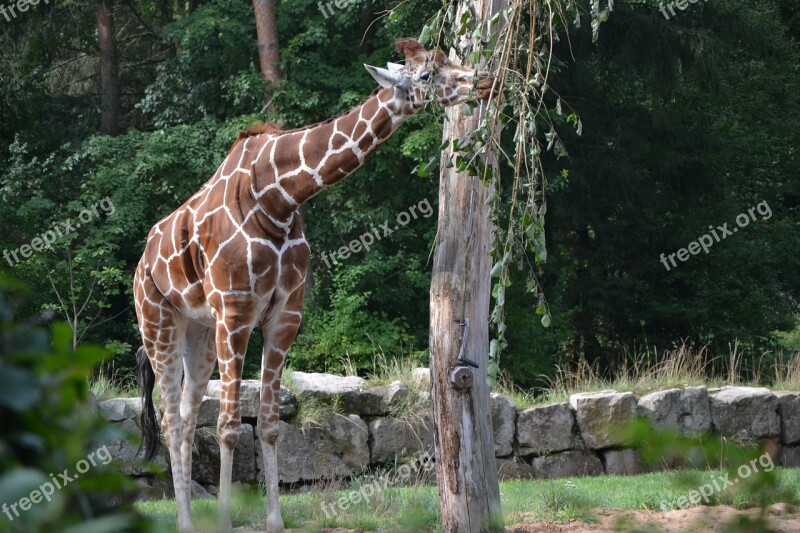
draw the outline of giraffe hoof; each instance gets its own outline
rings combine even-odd
[[[283,523],[282,518],[278,517],[277,519],[273,520],[267,519],[266,529],[267,533],[285,533],[285,528]]]
[[[273,523],[267,520],[267,533],[285,533],[286,529],[283,526],[283,520],[279,520]]]

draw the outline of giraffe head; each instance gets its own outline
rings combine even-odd
[[[449,59],[439,50],[428,51],[415,38],[399,39],[396,44],[397,51],[405,55],[405,64],[388,63],[387,69],[366,65],[364,66],[382,88],[394,87],[406,93],[406,100],[416,111],[434,99],[443,107],[453,106],[464,102],[469,99],[471,92],[476,100],[487,100],[492,93],[493,78],[480,74]]]

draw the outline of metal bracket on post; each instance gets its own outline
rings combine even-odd
[[[473,385],[474,375],[472,369],[466,366],[457,366],[452,368],[449,376],[452,386],[457,389],[468,389]]]
[[[479,364],[476,362],[465,357],[464,356],[464,347],[468,340],[470,324],[470,318],[465,318],[461,321],[455,321],[460,325],[464,327],[464,332],[462,337],[459,351],[457,357],[457,359],[459,362],[474,368],[479,368]]]
[[[452,367],[450,373],[449,378],[452,386],[457,389],[464,390],[471,388],[474,380],[473,368],[479,368],[478,363],[469,359],[464,356],[464,347],[468,341],[469,333],[469,318],[465,318],[460,321],[455,322],[464,327],[464,331],[461,341],[459,351],[457,357],[457,361],[462,364]]]

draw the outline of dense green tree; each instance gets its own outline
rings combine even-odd
[[[508,348],[500,361],[519,384],[535,385],[558,364],[585,358],[611,368],[626,348],[657,345],[661,350],[682,337],[724,353],[735,339],[756,350],[772,345],[775,332],[795,329],[798,315],[798,169],[800,17],[789,0],[696,3],[667,20],[654,0],[621,0],[592,45],[587,17],[554,47],[557,60],[550,81],[566,112],[550,111],[570,157],[544,161],[548,174],[547,242],[550,249],[543,282],[553,317],[551,329],[542,328],[525,288],[525,273],[515,274],[507,298]],[[107,197],[114,208],[13,267],[33,288],[26,312],[50,306],[72,321],[55,292],[88,305],[75,324],[86,340],[110,345],[120,371],[133,364],[132,349],[139,345],[129,285],[149,228],[211,177],[241,128],[267,119],[292,127],[323,120],[355,105],[375,88],[362,66],[396,60],[394,38],[416,35],[441,4],[438,0],[352,2],[322,13],[316,0],[276,1],[282,81],[274,86],[273,108],[264,110],[265,81],[260,71],[253,3],[206,0],[179,2],[115,2],[116,36],[121,91],[118,137],[101,133],[100,47],[95,34],[94,0],[67,0],[37,7],[0,28],[0,40],[8,52],[0,60],[0,249],[14,250]],[[340,185],[313,199],[302,209],[313,253],[304,324],[290,361],[297,368],[338,370],[346,357],[362,371],[371,370],[376,354],[404,356],[426,350],[431,246],[436,229],[436,181],[414,170],[439,153],[442,114],[432,109],[411,119],[366,166]],[[659,257],[675,251],[764,201],[773,213],[667,271]],[[426,200],[434,214],[419,217],[365,251],[332,264],[329,253]],[[583,121],[581,137],[565,119],[573,110]],[[260,358],[250,354],[247,371],[253,372]]]
[[[608,369],[625,349],[654,345],[664,350],[678,339],[711,344],[716,353],[727,353],[729,344],[738,339],[746,346],[766,347],[775,331],[796,326],[798,294],[798,260],[792,242],[798,242],[798,115],[799,49],[781,19],[778,2],[712,2],[694,5],[667,21],[652,2],[621,2],[603,27],[598,45],[589,45],[588,29],[573,30],[573,39],[558,46],[558,56],[579,58],[554,76],[555,89],[581,116],[584,126],[581,138],[565,126],[562,133],[570,153],[569,161],[550,162],[550,175],[568,171],[567,185],[554,188],[549,198],[548,239],[552,246],[547,272],[547,292],[552,304],[556,331],[543,337],[545,353],[600,362]],[[763,202],[771,209],[770,219],[756,212],[757,220],[700,254],[666,269],[659,256],[674,253],[724,223],[734,229],[736,216]],[[511,367],[519,370],[525,357],[512,345]]]

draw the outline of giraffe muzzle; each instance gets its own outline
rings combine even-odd
[[[492,97],[496,97],[499,93],[499,83],[494,76],[490,76],[488,73],[479,73],[475,76],[478,81],[475,84],[475,100],[487,100]]]

